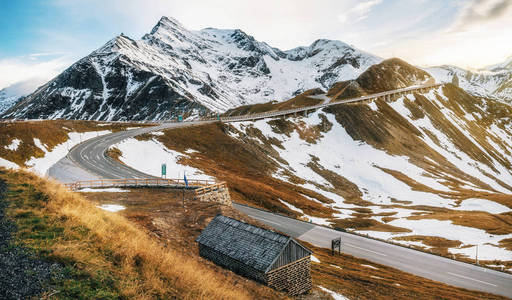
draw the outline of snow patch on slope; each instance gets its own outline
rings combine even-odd
[[[33,157],[28,161],[26,163],[27,167],[32,171],[42,176],[47,175],[48,170],[56,163],[61,159],[65,157],[71,148],[76,145],[83,141],[87,140],[94,137],[111,133],[111,131],[105,130],[106,131],[90,132],[86,132],[82,133],[72,132],[68,133],[69,140],[56,146],[52,149],[48,150],[46,145],[44,145],[38,138],[34,138],[35,145],[39,148],[45,153],[44,157],[38,158]]]
[[[197,169],[180,163],[180,158],[189,155],[168,149],[165,145],[158,141],[153,139],[145,141],[140,141],[134,138],[129,138],[114,146],[122,152],[121,161],[132,168],[153,176],[161,177],[161,166],[164,162],[167,166],[167,178],[183,178],[184,172],[188,179],[213,180],[214,178],[205,174]]]

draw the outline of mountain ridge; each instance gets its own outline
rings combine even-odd
[[[15,118],[61,118],[99,120],[158,120],[172,118],[189,111],[193,115],[224,111],[237,106],[274,100],[283,101],[312,88],[327,89],[336,82],[355,78],[370,66],[383,60],[382,59],[352,47],[342,42],[320,39],[307,46],[303,46],[284,51],[257,40],[239,29],[218,29],[208,28],[197,31],[188,30],[177,21],[163,16],[149,33],[144,35],[140,40],[134,40],[122,34],[115,37],[87,56],[78,61],[46,85],[6,112],[2,117]]]

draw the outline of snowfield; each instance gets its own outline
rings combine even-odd
[[[19,169],[20,167],[15,163],[0,157],[0,167],[3,167],[7,169]]]
[[[125,207],[121,205],[111,204],[104,204],[96,207],[106,211],[113,212],[117,212],[125,209]]]
[[[419,182],[424,182],[442,191],[447,188],[430,177],[423,175],[424,170],[408,162],[406,157],[392,156],[367,144],[352,139],[343,127],[338,124],[333,115],[327,115],[328,121],[336,125],[315,144],[308,143],[300,138],[297,132],[291,133],[290,137],[274,133],[271,126],[264,120],[253,122],[244,122],[232,124],[239,130],[244,131],[247,126],[253,126],[261,131],[267,137],[273,137],[281,141],[284,148],[274,147],[281,157],[288,162],[289,166],[282,164],[281,167],[308,181],[313,181],[327,187],[331,186],[326,180],[306,165],[312,160],[311,154],[319,158],[319,164],[327,169],[340,174],[357,185],[360,189],[365,191],[363,198],[376,204],[392,204],[391,198],[411,200],[413,204],[445,207],[453,201],[436,195],[413,190],[406,184],[377,167],[399,170]],[[317,112],[303,121],[310,125],[317,125],[321,120],[318,115],[322,112]],[[334,199],[337,205],[344,206],[343,198],[339,196]],[[289,180],[275,173],[276,178],[288,181]]]
[[[113,146],[120,150],[122,153],[120,160],[127,165],[144,173],[157,177],[161,177],[161,166],[164,162],[167,166],[167,178],[183,179],[185,173],[188,179],[212,180],[215,179],[194,168],[186,165],[180,164],[180,158],[188,156],[188,153],[182,153],[171,150],[167,148],[160,142],[153,139],[146,141],[140,141],[134,138],[124,140],[120,143]]]

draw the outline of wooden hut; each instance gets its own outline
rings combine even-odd
[[[202,232],[196,240],[199,245],[199,254],[203,257],[214,262],[239,274],[263,283],[277,290],[288,292],[289,294],[296,295],[304,293],[311,289],[310,258],[312,252],[290,237],[221,215],[217,215]]]

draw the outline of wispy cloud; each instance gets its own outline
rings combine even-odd
[[[361,2],[357,4],[352,8],[345,12],[338,15],[338,20],[343,23],[349,23],[350,20],[352,24],[353,23],[361,21],[367,18],[373,7],[381,3],[383,0],[371,0],[367,1]]]
[[[61,56],[71,54],[68,52],[43,52],[41,53],[32,53],[28,55],[28,58],[31,60],[36,60],[42,57],[44,57]]]
[[[44,61],[35,61],[30,59],[30,56],[26,57],[22,57],[3,59],[0,60],[0,89],[13,85],[13,84],[37,78],[49,80],[57,75],[72,63],[71,58],[64,56]]]
[[[512,0],[473,0],[466,4],[466,6],[462,9],[460,17],[454,29],[463,30],[470,26],[474,24],[485,22],[493,21],[502,17],[506,15],[512,8]]]

